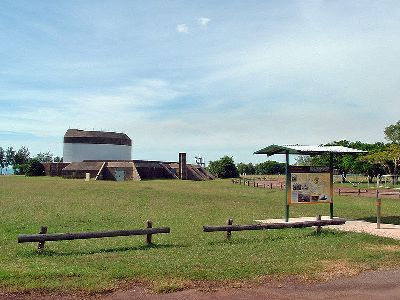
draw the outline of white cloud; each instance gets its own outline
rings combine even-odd
[[[200,17],[202,18],[198,18],[198,23],[203,27],[207,27],[209,22],[212,20],[206,17]]]
[[[176,28],[179,33],[185,33],[185,34],[189,33],[189,27],[185,24],[178,24],[176,27]]]

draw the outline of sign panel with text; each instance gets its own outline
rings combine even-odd
[[[323,167],[299,166],[290,166],[290,191],[288,194],[288,204],[309,203],[328,203],[332,201],[332,193],[333,191],[331,181],[331,175],[329,168]]]

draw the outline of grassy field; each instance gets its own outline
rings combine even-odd
[[[228,217],[233,218],[235,224],[253,224],[255,219],[284,217],[284,192],[280,190],[257,189],[233,184],[227,180],[200,182],[172,180],[163,180],[136,182],[124,182],[69,180],[48,177],[34,178],[15,176],[1,176],[0,181],[0,291],[24,291],[34,289],[65,291],[77,290],[101,292],[131,281],[137,281],[151,285],[156,292],[180,289],[195,282],[248,280],[254,283],[266,277],[297,276],[314,279],[325,279],[344,274],[354,274],[362,270],[374,269],[400,266],[400,242],[389,239],[353,233],[345,233],[326,230],[320,235],[315,235],[313,229],[294,229],[247,232],[234,232],[232,241],[225,241],[222,233],[202,233],[202,225],[223,225]],[[17,244],[17,236],[21,233],[37,233],[41,225],[47,225],[50,232],[78,232],[104,230],[144,228],[147,219],[153,220],[154,227],[171,226],[171,234],[154,235],[155,246],[146,247],[144,236],[53,242],[46,243],[46,250],[41,253],[36,251],[37,244]],[[335,197],[335,215],[347,218],[366,219],[373,217],[375,212],[374,199],[350,197]],[[328,214],[328,205],[314,205],[296,206],[291,209],[291,216],[314,216],[318,214]],[[400,215],[400,200],[385,200],[383,206],[383,215],[393,218]]]

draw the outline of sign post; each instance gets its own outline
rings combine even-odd
[[[286,158],[286,169],[285,167],[286,173],[286,191],[285,210],[285,221],[288,222],[289,220],[289,205],[288,201],[289,197],[290,174],[289,157],[289,151],[287,151],[285,152]]]
[[[332,219],[334,218],[334,214],[333,209],[334,209],[333,202],[333,195],[334,197],[333,188],[333,153],[330,153],[330,161],[329,165],[330,177],[330,186],[331,190],[330,191],[331,195],[330,210],[330,219]]]

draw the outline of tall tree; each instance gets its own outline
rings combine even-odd
[[[6,149],[5,160],[5,166],[13,166],[15,163],[15,149],[14,151],[13,147],[9,147]]]
[[[379,164],[385,167],[389,174],[393,174],[392,181],[393,184],[397,184],[400,166],[400,145],[392,143],[394,144],[390,144],[383,150],[373,152],[365,156],[363,159],[372,163]]]
[[[250,175],[251,174],[255,174],[256,168],[255,170],[255,166],[251,163],[246,164],[244,163],[240,163],[237,165],[237,169],[240,175],[241,174],[246,174]]]
[[[5,166],[5,153],[4,149],[0,146],[0,176],[2,173],[3,169]]]
[[[385,136],[386,139],[394,143],[399,144],[400,144],[400,120],[395,123],[385,128],[384,132]]]
[[[256,174],[261,175],[262,175],[269,174],[267,175],[276,174],[281,174],[285,173],[285,164],[274,161],[266,161],[256,165]]]
[[[24,146],[23,146],[15,153],[14,160],[15,165],[20,165],[28,163],[30,159],[30,153],[28,148]]]
[[[63,162],[63,157],[55,156],[57,157],[54,157],[53,161],[56,162]]]
[[[42,163],[45,162],[52,162],[53,160],[53,154],[50,152],[43,153],[41,152],[36,155],[35,159]]]
[[[234,162],[233,158],[228,156],[225,156],[216,161],[211,161],[209,162],[209,166],[208,168],[210,172],[220,178],[235,178],[239,176],[238,171]]]

